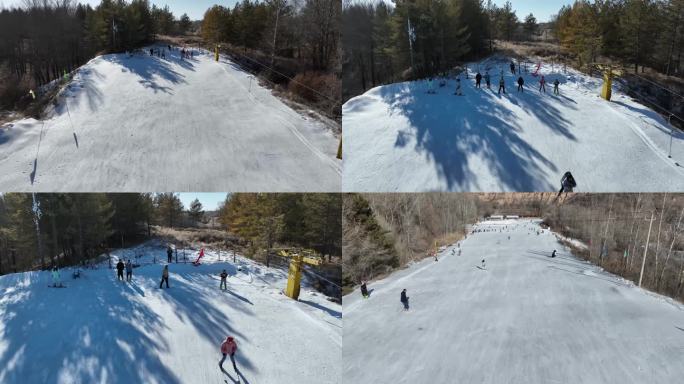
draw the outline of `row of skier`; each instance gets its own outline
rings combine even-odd
[[[482,81],[484,78],[487,89],[491,89],[491,77],[487,71],[484,76],[478,72],[475,77],[475,88],[482,89]],[[501,75],[499,81],[498,94],[506,93],[505,81],[503,75]],[[547,83],[545,78],[542,74],[539,83],[539,92],[546,93],[546,85]],[[517,81],[518,86],[517,89],[518,92],[524,92],[525,79],[521,75]],[[559,87],[560,81],[556,78],[553,83],[553,92],[556,96],[560,94]],[[460,76],[456,80],[456,86],[455,95],[462,96]],[[434,94],[436,92],[434,88],[434,83],[432,78],[428,78],[428,93]],[[440,87],[446,86],[446,81],[444,80],[440,83]]]

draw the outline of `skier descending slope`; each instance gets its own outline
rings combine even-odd
[[[502,94],[501,93],[503,89],[503,93],[506,94],[505,85],[505,83],[503,75],[500,78],[499,83],[499,87],[498,94]]]
[[[131,282],[132,278],[133,265],[132,264],[129,258],[125,266],[126,270],[126,280],[127,282]]]
[[[220,284],[220,289],[228,290],[227,289],[227,280],[226,280],[228,275],[225,269],[224,269],[220,275],[221,279]]]
[[[567,171],[563,176],[561,180],[561,188],[557,196],[557,199],[564,192],[568,193],[569,192],[573,192],[573,190],[577,185],[575,180],[571,173],[572,172]]]
[[[363,298],[368,298],[369,296],[368,290],[367,287],[365,280],[361,285],[361,291]]]
[[[484,78],[486,83],[487,89],[491,89],[491,78],[488,72],[486,72],[484,76]]]
[[[225,341],[221,345],[221,352],[223,356],[219,364],[220,370],[224,370],[222,365],[224,362],[227,356],[229,356],[233,366],[235,372],[237,373],[239,372],[236,366],[234,356],[237,350],[237,344],[232,336],[228,336]]]
[[[556,256],[556,252],[558,252],[554,249],[551,256],[553,258],[557,257]]]
[[[52,270],[52,275],[53,283],[52,287],[59,288],[64,287],[61,282],[60,272],[59,271],[57,267],[58,266],[54,266]]]
[[[463,94],[461,90],[461,86],[460,77],[457,77],[456,84],[456,90],[454,94],[455,95],[459,96],[463,96]]]
[[[553,92],[555,95],[559,95],[559,85],[560,83],[558,79],[555,79],[554,84],[553,82],[554,86]]]
[[[164,282],[166,282],[166,287],[169,288],[169,274],[168,265],[165,265],[163,269],[162,276],[162,277],[159,288],[161,289]]]
[[[481,88],[481,84],[482,76],[479,72],[476,75],[475,80],[476,78],[476,88]]]
[[[518,79],[517,84],[518,82],[518,92],[524,92],[524,80],[522,76],[521,75]]]
[[[542,74],[540,81],[540,86],[539,91],[542,92],[546,93],[545,83],[546,84],[545,78]]]
[[[407,289],[403,289],[401,293],[401,297],[400,300],[404,307],[404,310],[407,311],[409,310],[409,297],[407,297],[406,290]]]
[[[124,279],[123,271],[124,271],[125,266],[122,260],[120,258],[116,266],[117,272],[117,279],[123,281]]]

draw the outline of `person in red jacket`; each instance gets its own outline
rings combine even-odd
[[[223,370],[222,364],[223,364],[228,354],[235,370],[236,374],[238,371],[236,367],[234,356],[237,349],[237,345],[233,337],[229,336],[225,340],[221,345],[221,353],[224,355],[219,364],[220,368]]]

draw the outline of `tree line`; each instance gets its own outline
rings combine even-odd
[[[341,255],[341,196],[337,194],[308,193],[302,194],[266,194],[243,193],[229,195],[219,211],[219,221],[231,232],[249,241],[247,252],[251,254],[280,245],[297,246],[315,250],[325,255],[337,256]]]
[[[580,67],[596,62],[601,57],[606,57],[633,65],[634,71],[638,71],[640,66],[649,66],[667,75],[682,76],[681,67],[681,57],[684,46],[684,0],[603,0],[591,2],[586,0],[578,0],[573,5],[563,6],[554,21],[554,30],[563,50],[571,54],[577,61]]]
[[[24,0],[24,7],[0,9],[0,96],[0,108],[9,108],[29,102],[28,91],[57,79],[86,62],[99,53],[122,52],[136,49],[153,40],[155,34],[170,34],[183,33],[192,26],[189,17],[185,14],[178,21],[167,6],[162,8],[150,4],[148,0],[103,0],[96,6],[78,3],[74,0]]]
[[[451,70],[464,61],[493,52],[495,39],[512,40],[523,38],[522,33],[531,34],[536,31],[536,20],[533,15],[528,15],[524,24],[520,22],[509,1],[500,7],[491,1],[471,0],[396,0],[393,6],[386,2],[360,2],[347,0],[343,6],[343,62],[344,100],[375,86],[400,80],[420,78]]]
[[[330,115],[339,116],[339,101],[340,89],[338,48],[339,44],[340,0],[243,0],[236,3],[233,8],[216,5],[206,11],[201,24],[201,35],[204,41],[212,45],[220,44],[223,51],[228,53],[244,67],[265,77],[272,83],[286,86],[290,92]]]

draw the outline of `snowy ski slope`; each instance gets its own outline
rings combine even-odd
[[[599,97],[602,81],[571,69],[564,73],[562,68],[544,63],[540,71],[546,78],[547,93],[540,96],[538,78],[524,72],[525,93],[516,93],[517,75],[511,75],[508,59],[494,58],[468,65],[469,79],[461,76],[463,97],[454,95],[456,80],[450,79],[444,88],[435,85],[437,95],[428,94],[427,81],[406,82],[377,87],[345,103],[343,107],[344,144],[343,190],[375,192],[460,191],[551,191],[559,189],[561,176],[571,170],[578,184],[577,192],[680,191],[684,189],[684,168],[675,164],[684,165],[684,134],[674,132],[672,154],[669,160],[670,129],[659,115],[627,97],[614,86],[613,100],[609,103]],[[476,89],[474,77],[479,67],[482,74],[489,68],[493,90]],[[497,95],[500,69],[504,73],[507,95]],[[553,81],[560,80],[560,96],[553,95]]]
[[[47,288],[49,277],[47,271],[0,276],[0,382],[9,384],[42,383],[139,383],[180,384],[235,383],[238,378],[228,360],[224,365],[228,375],[219,370],[220,344],[230,333],[238,343],[237,364],[241,372],[241,383],[261,384],[300,383],[340,383],[342,330],[341,307],[305,285],[298,303],[279,293],[286,285],[287,271],[263,266],[238,255],[236,265],[223,253],[219,262],[217,253],[208,250],[201,266],[196,267],[191,264],[170,264],[170,289],[158,289],[166,252],[162,245],[148,243],[139,247],[111,254],[115,261],[119,256],[138,260],[143,266],[134,269],[132,284],[116,281],[116,271],[107,268],[106,263],[94,270],[86,269],[81,279],[72,279],[67,270],[62,270],[62,279],[68,287],[64,289]],[[224,267],[228,272],[228,291],[219,291],[219,274]],[[197,250],[188,250],[188,257],[196,258]]]
[[[668,384],[680,382],[684,374],[684,306],[636,287],[631,283],[576,258],[548,230],[539,235],[539,220],[521,219],[517,220],[481,222],[475,228],[483,231],[468,236],[461,244],[462,254],[452,254],[453,244],[441,253],[438,263],[428,258],[380,281],[367,284],[372,296],[363,300],[358,289],[343,298],[344,326],[343,375],[349,383],[473,383],[490,384],[513,383],[542,384],[562,383],[589,384],[619,383],[624,384]],[[405,287],[409,296],[410,310],[404,313],[398,298]],[[477,269],[482,259],[486,259],[486,270]],[[556,258],[549,258],[553,249],[559,250]]]
[[[294,111],[258,84],[256,79],[225,58],[218,64],[211,54],[201,54],[192,60],[179,60],[179,51],[175,50],[166,60],[140,53],[130,57],[124,53],[99,56],[80,68],[61,96],[52,116],[46,120],[23,119],[0,127],[0,191],[67,191],[71,192],[114,191],[211,191],[215,190],[248,191],[310,191],[339,192],[341,180],[341,162],[335,158],[338,141],[323,123]]]

